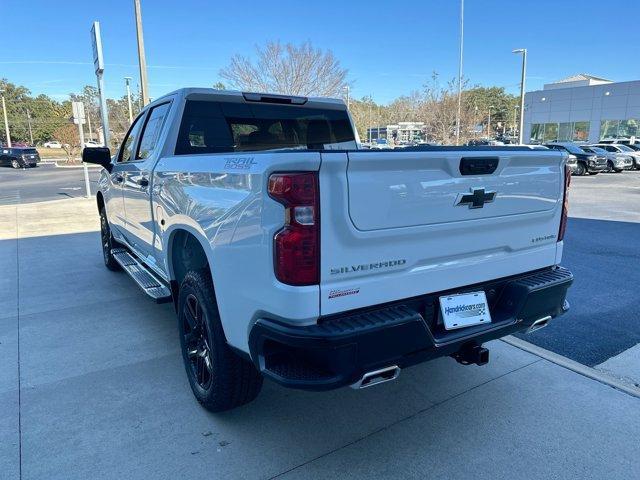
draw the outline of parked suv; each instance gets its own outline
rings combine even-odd
[[[626,145],[617,143],[615,144],[600,144],[594,145],[604,149],[609,152],[622,154],[632,157],[633,161],[633,169],[640,170],[640,152]]]
[[[618,173],[624,170],[629,170],[633,168],[633,158],[630,156],[614,152],[610,152],[601,147],[595,146],[582,146],[581,148],[586,152],[595,154],[599,157],[604,157],[607,162],[607,167],[606,172],[614,172]]]
[[[579,146],[571,142],[553,142],[544,144],[548,148],[565,152],[575,157],[576,159],[576,164],[575,169],[572,173],[581,176],[587,174],[587,173],[595,175],[607,169],[607,161],[605,157],[598,158],[598,156],[592,153],[588,153]]]
[[[6,148],[7,147],[0,149],[0,165],[5,166],[10,166],[16,169],[30,167],[35,167],[40,161],[39,154],[35,148],[27,147],[18,147]]]

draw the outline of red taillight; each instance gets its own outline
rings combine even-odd
[[[569,197],[569,190],[571,178],[571,171],[569,166],[565,165],[564,187],[563,200],[562,213],[559,231],[557,240],[558,242],[563,240],[565,234],[568,217]]]
[[[319,193],[317,173],[312,172],[302,173],[282,173],[272,174],[269,178],[268,191],[271,197],[285,206],[285,225],[274,237],[274,266],[276,278],[283,283],[298,286],[319,284]]]

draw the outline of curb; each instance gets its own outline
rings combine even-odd
[[[75,169],[84,168],[84,164],[76,165],[59,165],[56,161],[54,164],[56,168],[60,168]],[[97,165],[88,165],[86,166],[90,169],[95,168],[102,168],[101,166]]]
[[[542,358],[569,370],[613,388],[640,399],[640,388],[628,384],[612,376],[550,351],[510,335],[501,339],[505,343]]]

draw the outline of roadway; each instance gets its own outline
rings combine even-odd
[[[0,167],[0,205],[12,205],[24,203],[31,203],[52,200],[81,197],[85,195],[84,173],[82,167],[56,167],[52,164],[41,164],[37,168],[25,169],[13,169],[9,167]],[[89,168],[91,189],[94,194],[99,176],[99,168]]]

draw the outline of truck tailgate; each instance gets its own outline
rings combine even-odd
[[[323,154],[320,176],[321,192],[321,309],[322,315],[468,285],[556,264],[557,237],[561,214],[563,187],[564,157],[557,152],[541,150],[515,151],[458,151],[357,151],[345,153]]]

